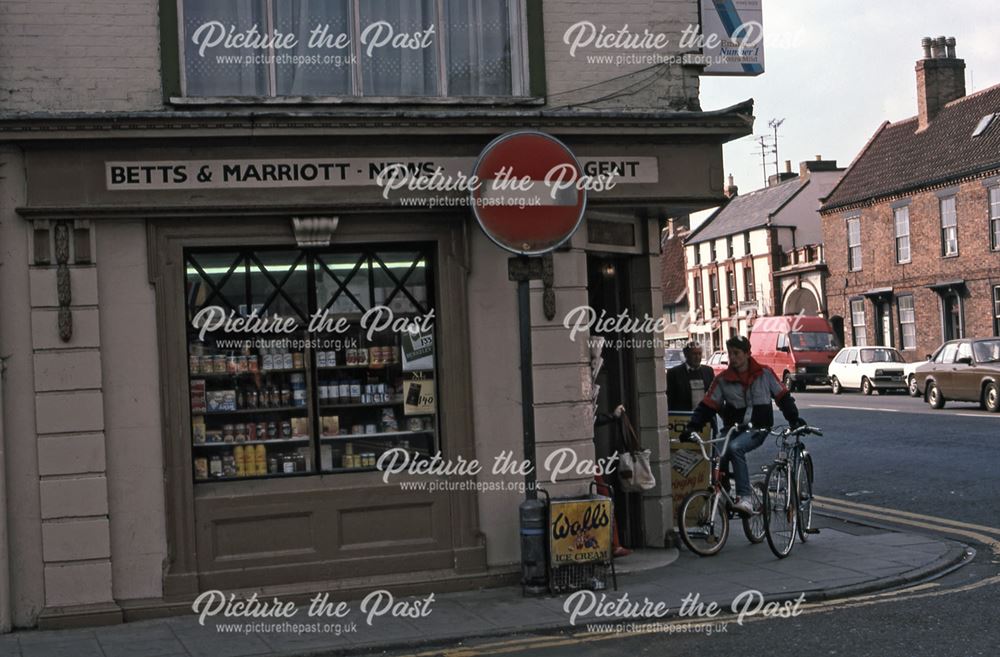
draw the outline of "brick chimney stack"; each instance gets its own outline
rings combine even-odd
[[[965,77],[965,61],[957,58],[955,49],[956,41],[954,37],[946,38],[942,36],[935,39],[924,37],[921,42],[924,58],[917,61],[915,69],[917,78],[919,131],[926,129],[946,103],[966,96]]]
[[[727,186],[725,189],[725,194],[727,198],[732,198],[738,195],[738,187],[735,185],[733,175],[729,173]]]

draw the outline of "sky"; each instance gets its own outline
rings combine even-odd
[[[704,110],[719,109],[753,97],[755,104],[754,135],[727,144],[724,149],[726,175],[732,173],[741,194],[765,186],[759,144],[753,139],[769,132],[768,121],[773,118],[785,120],[778,133],[778,157],[783,171],[785,160],[792,160],[793,171],[798,171],[798,163],[821,155],[847,167],[882,122],[909,118],[917,113],[915,62],[922,57],[921,37],[955,36],[957,56],[965,60],[967,94],[1000,83],[1000,15],[994,4],[978,0],[763,0],[765,73],[756,77],[701,77],[701,105]],[[769,154],[768,174],[774,174],[774,154]],[[695,224],[708,213],[698,213],[691,221]]]

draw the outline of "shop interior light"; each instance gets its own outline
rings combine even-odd
[[[328,269],[336,271],[350,271],[354,269],[356,264],[339,263],[325,265]],[[268,273],[281,273],[290,271],[293,266],[289,265],[267,265],[266,269]],[[398,269],[407,270],[414,264],[410,262],[385,262],[387,269]],[[229,267],[203,267],[202,270],[207,274],[225,274],[229,271]],[[199,274],[198,269],[189,266],[186,270],[188,276],[195,276]],[[422,260],[416,264],[416,268],[426,268],[426,261]],[[251,273],[264,273],[254,264],[251,268]],[[296,269],[304,272],[306,268],[305,263],[300,263]],[[359,267],[359,271],[364,270],[370,270],[366,262]],[[241,273],[242,265],[234,270],[234,274]],[[381,266],[371,268],[377,271]],[[316,271],[322,271],[322,267],[318,267]]]

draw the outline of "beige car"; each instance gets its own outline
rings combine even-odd
[[[917,386],[927,403],[936,409],[943,408],[948,401],[978,402],[982,408],[992,412],[1000,412],[1000,338],[956,340],[944,343],[933,355],[930,360],[916,369]]]

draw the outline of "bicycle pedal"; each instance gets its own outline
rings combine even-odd
[[[812,528],[805,530],[805,533],[811,535],[818,534],[820,533],[820,529],[816,528]]]

